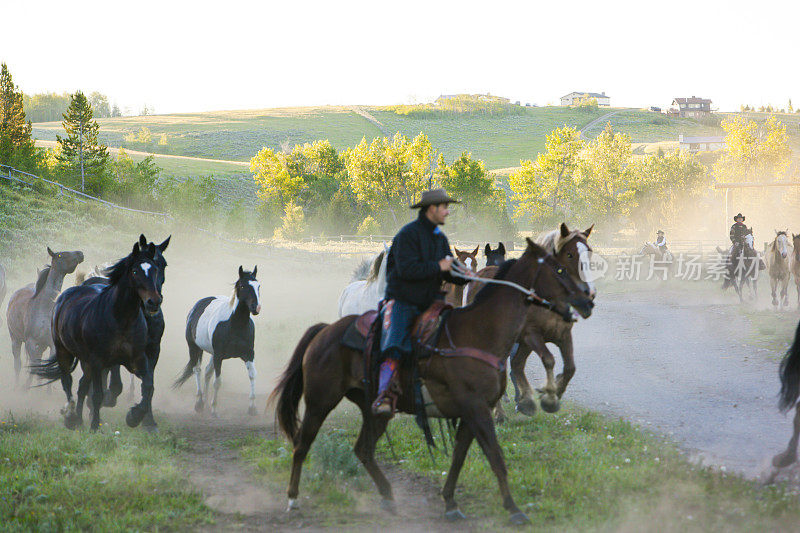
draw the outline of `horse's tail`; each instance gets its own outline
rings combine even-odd
[[[325,323],[318,323],[311,327],[304,333],[295,350],[276,387],[269,397],[267,404],[269,405],[276,401],[276,416],[281,429],[290,439],[294,439],[298,424],[297,413],[300,399],[303,393],[303,380],[302,365],[304,355],[310,343],[321,330],[329,325]]]
[[[29,365],[29,370],[31,374],[46,380],[38,386],[40,386],[49,384],[61,379],[62,375],[61,367],[56,356],[55,355],[47,360],[40,360]],[[77,359],[73,358],[71,362],[69,373],[72,373],[75,369],[78,363]]]
[[[781,389],[779,395],[779,409],[784,412],[790,409],[796,402],[800,393],[800,322],[795,335],[794,341],[781,362],[779,370],[779,374],[781,382]]]
[[[172,388],[176,389],[182,385],[192,376],[194,369],[198,364],[203,352],[199,350],[195,353],[190,350],[190,358],[188,363],[184,368],[182,372],[176,379],[173,383]]]

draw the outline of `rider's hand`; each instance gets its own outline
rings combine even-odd
[[[438,262],[440,270],[443,272],[446,272],[450,270],[453,262],[453,258],[451,256],[447,256]]]

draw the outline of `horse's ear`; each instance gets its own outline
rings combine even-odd
[[[503,243],[501,242],[499,242],[497,251],[505,255],[506,251]]]
[[[561,237],[566,237],[568,236],[570,232],[567,226],[563,221],[560,226],[560,229]]]
[[[474,256],[478,256],[477,255],[479,251],[479,246],[476,246],[476,247],[472,253],[470,255]]]
[[[139,245],[142,250],[144,250],[147,245],[147,240],[144,234],[140,234],[139,241]]]
[[[491,248],[489,243],[487,243],[484,250],[484,253],[487,257],[491,252]]]
[[[528,237],[526,237],[527,247],[526,253],[529,251],[531,251],[538,255],[544,255],[546,252],[544,248],[537,244]]]
[[[456,247],[454,247],[454,250],[457,256],[457,254],[461,251]]]
[[[49,246],[47,247],[47,251],[50,257],[55,257],[56,254],[51,250]]]
[[[589,237],[589,236],[591,233],[595,224],[593,223],[590,227],[586,229],[583,233],[585,237]]]
[[[253,277],[255,278],[257,274],[257,265],[255,265],[253,270],[252,273]]]
[[[169,244],[171,238],[170,234],[162,243],[158,245],[158,249],[163,253],[167,248]]]
[[[244,275],[244,271],[242,266],[240,265],[238,272],[240,277],[242,277]]]
[[[140,250],[138,241],[134,243],[132,251],[132,254],[137,254]]]

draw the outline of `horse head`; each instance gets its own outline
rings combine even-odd
[[[593,225],[583,231],[569,229],[563,222],[560,227],[559,237],[556,242],[554,257],[565,267],[575,283],[593,300],[596,295],[596,287],[589,277],[592,249],[588,242],[588,238],[593,229]]]
[[[537,295],[530,299],[530,303],[542,305],[536,300],[537,296],[552,305],[552,310],[566,319],[573,320],[572,308],[584,318],[588,318],[591,314],[594,304],[591,297],[584,289],[576,283],[566,267],[551,254],[528,238],[526,238],[527,247],[522,256],[518,261],[518,265],[526,269],[526,277],[523,281],[524,285],[533,289]]]
[[[163,253],[167,248],[171,239],[171,235],[166,238],[161,244],[156,244],[152,242],[148,242],[145,236],[141,233],[139,240],[139,245],[142,250],[152,245],[154,249],[154,261],[158,267],[157,284],[158,293],[161,294],[163,285],[165,281],[165,273],[167,265],[166,259],[164,258]]]
[[[47,251],[51,259],[51,267],[56,272],[67,274],[73,273],[79,264],[84,261],[84,254],[80,251],[71,251],[53,252],[48,245]]]
[[[458,260],[467,267],[470,271],[475,272],[477,268],[477,257],[479,250],[479,246],[475,246],[477,247],[472,251],[467,251],[457,249],[459,248],[454,248],[455,253]]]
[[[159,287],[159,268],[155,258],[157,246],[152,243],[141,245],[141,239],[133,245],[132,252],[127,256],[105,270],[110,286],[115,286],[134,291],[140,300],[145,312],[151,315],[157,314],[163,300]]]
[[[484,252],[486,259],[486,266],[500,266],[505,260],[506,251],[504,246],[501,241],[498,245],[497,249],[493,250],[488,242],[485,247]]]
[[[781,258],[786,259],[788,256],[788,231],[776,230],[776,237],[773,243],[773,250],[780,254]]]
[[[246,305],[250,313],[257,316],[261,311],[260,296],[260,283],[256,280],[257,270],[257,266],[255,266],[252,272],[245,271],[241,265],[239,268],[239,278],[236,282],[234,292],[238,300]]]

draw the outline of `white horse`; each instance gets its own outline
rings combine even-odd
[[[383,299],[386,287],[386,274],[388,249],[384,243],[384,250],[373,259],[369,273],[365,279],[357,279],[362,268],[357,269],[354,275],[355,280],[350,283],[343,291],[339,299],[338,309],[340,318],[349,315],[360,315],[370,310],[377,309],[379,302]]]
[[[790,263],[791,249],[788,238],[788,231],[780,231],[776,230],[776,237],[771,244],[766,244],[764,254],[766,261],[767,269],[770,279],[772,301],[772,305],[777,308],[788,307],[788,286],[790,275]]]

